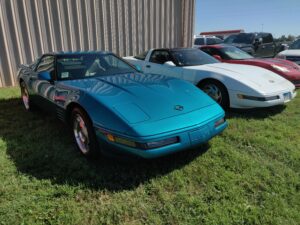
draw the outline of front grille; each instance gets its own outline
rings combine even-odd
[[[300,56],[286,56],[286,59],[291,61],[296,62],[299,64],[300,64]]]

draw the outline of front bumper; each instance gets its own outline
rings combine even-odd
[[[102,132],[95,128],[97,137],[102,150],[106,153],[111,154],[112,152],[116,152],[134,155],[143,158],[155,158],[170,154],[199,145],[205,143],[215,136],[223,131],[227,127],[227,123],[226,121],[219,126],[215,127],[215,123],[216,119],[215,119],[207,123],[198,125],[190,129],[175,133],[174,132],[166,133],[162,135],[157,135],[142,137],[125,137],[131,140],[142,143],[157,141],[170,138],[176,136],[180,140],[176,143],[165,146],[152,149],[141,149],[127,146],[112,142],[110,142]]]
[[[290,101],[294,98],[296,97],[297,93],[293,90],[286,90],[269,94],[257,96],[255,97],[266,98],[274,96],[278,96],[278,99],[263,101],[252,100],[246,99],[241,99],[237,96],[240,94],[249,95],[251,96],[251,94],[243,93],[239,91],[231,91],[233,90],[229,91],[230,103],[230,107],[233,108],[253,108],[266,107],[270,107],[278,105],[282,105]],[[290,96],[291,97],[286,97],[286,96]]]

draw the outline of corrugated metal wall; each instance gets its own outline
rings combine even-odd
[[[38,56],[46,52],[76,50],[110,50],[122,56],[135,54],[154,47],[176,47],[191,46],[194,22],[194,12],[195,0],[0,0],[0,50],[1,54],[0,63],[0,86],[7,86],[16,85],[15,77],[19,64],[30,63]]]

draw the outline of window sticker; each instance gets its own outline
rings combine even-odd
[[[69,72],[62,72],[61,74],[61,78],[68,78],[69,76]]]

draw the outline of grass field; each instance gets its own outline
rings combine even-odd
[[[19,90],[15,88],[0,89],[0,224],[206,224],[300,224],[300,95],[286,106],[265,109],[229,112],[227,116],[229,126],[223,134],[210,141],[208,146],[187,151],[161,159],[148,161],[126,162],[104,158],[92,161],[87,160],[76,151],[70,135],[65,125],[53,118],[45,116],[43,112],[26,113],[19,99]]]

